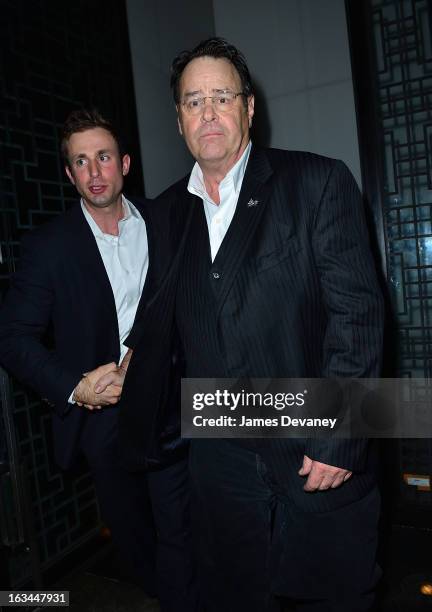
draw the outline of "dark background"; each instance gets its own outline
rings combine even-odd
[[[432,5],[431,0],[345,0],[347,15],[365,204],[387,309],[385,376],[432,377]],[[51,0],[0,0],[0,243],[3,261],[0,265],[0,301],[19,259],[21,234],[64,211],[77,196],[65,175],[59,153],[59,131],[69,111],[93,105],[119,125],[134,159],[125,189],[131,196],[144,194],[126,13],[124,0],[105,0],[104,4],[80,0],[71,3]],[[48,584],[100,545],[98,509],[91,480],[84,465],[63,475],[53,463],[49,409],[38,397],[2,373],[0,377],[2,409],[0,425],[0,583],[4,585]],[[420,582],[432,578],[429,552],[432,542],[432,492],[406,485],[404,473],[432,476],[432,441],[396,440],[382,444],[382,485],[384,505],[381,560],[386,572],[384,581],[390,609],[408,612],[430,606],[419,593]],[[265,140],[271,128],[269,116],[263,113],[263,123],[257,126],[256,139]]]

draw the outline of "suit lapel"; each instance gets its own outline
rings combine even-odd
[[[168,249],[168,263],[165,271],[163,275],[159,277],[152,277],[151,282],[145,285],[145,294],[140,301],[140,314],[157,300],[162,292],[177,280],[178,267],[181,263],[186,242],[189,240],[189,229],[196,216],[197,209],[202,202],[196,197],[188,193],[174,200],[170,210],[169,228],[166,229],[169,234],[169,244],[164,247]],[[154,248],[162,248],[155,244]],[[149,245],[149,252],[151,257],[150,249]]]
[[[72,232],[71,236],[73,241],[74,254],[79,264],[80,271],[87,278],[88,284],[95,292],[100,294],[100,307],[107,311],[108,315],[113,318],[117,326],[117,315],[114,297],[110,282],[101,256],[94,236],[89,225],[86,220],[79,204],[76,204],[69,212],[70,217],[69,221]],[[85,285],[82,290],[86,290]]]
[[[195,255],[190,263],[196,269],[198,265],[201,269],[203,263],[207,267],[207,271],[211,266],[211,255],[209,233],[202,199],[197,196],[191,196],[192,200],[191,205],[193,208],[191,223],[189,237],[189,241],[193,236],[193,245],[189,248]]]
[[[223,273],[220,278],[219,289],[217,293],[218,307],[218,313],[242,264],[247,253],[248,247],[258,227],[266,206],[271,189],[271,181],[269,180],[273,173],[272,169],[268,161],[265,151],[252,147],[235,213],[232,221],[225,237],[214,261],[212,269],[218,272],[218,267],[223,263]]]
[[[148,210],[145,203],[135,201],[130,198],[128,198],[137,209],[145,221],[147,238],[148,252],[148,261],[149,261],[147,273],[145,281],[137,309],[135,319],[142,315],[141,314],[144,307],[147,296],[156,291],[157,285],[157,279],[154,272],[156,252],[155,249],[157,248],[153,225],[151,222]]]

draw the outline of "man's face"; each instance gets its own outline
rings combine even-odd
[[[117,143],[113,137],[107,130],[99,127],[72,134],[67,144],[69,164],[66,168],[66,172],[70,180],[89,207],[100,208],[106,208],[121,201],[121,193],[123,186],[123,177],[129,172],[130,159],[127,154],[120,159]]]
[[[190,115],[182,103],[192,96],[198,97],[211,96],[219,92],[229,91],[237,94],[242,91],[241,79],[233,64],[224,58],[214,58],[205,56],[193,60],[186,66],[181,77],[179,86],[180,102],[177,108],[179,131],[183,136],[190,151],[203,169],[207,167],[220,168],[227,172],[236,162],[240,157],[249,140],[249,129],[254,111],[254,99],[252,95],[248,99],[246,108],[244,96],[237,96],[229,110],[222,113],[213,105],[211,100],[207,98],[198,115]]]

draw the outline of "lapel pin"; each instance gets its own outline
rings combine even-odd
[[[247,207],[256,207],[258,205],[259,201],[260,200],[255,200],[251,198],[248,202],[247,205]]]

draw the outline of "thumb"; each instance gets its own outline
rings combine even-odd
[[[110,378],[109,374],[106,374],[100,378],[99,379],[95,385],[95,393],[103,393],[110,383]]]
[[[312,461],[308,456],[304,455],[303,462],[302,466],[298,473],[302,476],[305,476],[309,474],[311,470],[312,466]]]
[[[96,393],[100,393],[105,391],[108,386],[113,383],[113,377],[111,372],[108,372],[99,378],[95,385],[94,390]]]

